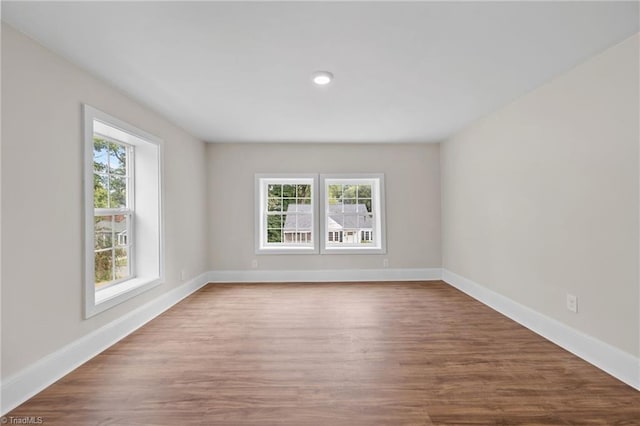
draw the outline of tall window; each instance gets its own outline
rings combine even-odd
[[[133,164],[134,147],[123,142],[112,139],[106,135],[99,133],[105,126],[94,126],[93,145],[93,169],[94,235],[94,278],[96,289],[115,284],[131,277],[134,269],[132,262],[131,249],[134,233],[132,228],[134,215],[133,204],[134,199]]]
[[[162,244],[161,161],[161,141],[156,137],[92,107],[84,105],[85,171],[85,316],[89,317],[161,283],[163,278]]]
[[[317,252],[317,230],[315,192],[317,177],[313,175],[256,175],[256,253],[312,253]]]
[[[349,174],[351,175],[321,175],[322,186],[323,190],[322,252],[327,253],[386,253],[384,225],[384,178],[383,174],[361,175]]]

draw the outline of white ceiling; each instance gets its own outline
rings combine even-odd
[[[638,2],[274,2],[2,2],[2,19],[53,50],[113,84],[207,142],[436,142],[612,45],[639,31]],[[329,87],[315,87],[309,77],[316,70],[330,70],[336,77]]]

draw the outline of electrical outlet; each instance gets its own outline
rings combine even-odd
[[[577,296],[571,294],[567,294],[566,297],[566,305],[568,310],[572,312],[577,313],[578,311],[578,303]]]
[[[187,273],[185,269],[182,269],[180,272],[180,279],[181,281],[185,281],[187,278]]]
[[[256,269],[258,267],[258,263],[257,259],[253,259],[255,260],[252,260],[251,264],[251,268]]]
[[[383,266],[384,268],[388,268],[389,266],[389,260],[385,258],[384,260],[383,258]]]

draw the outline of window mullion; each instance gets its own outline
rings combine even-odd
[[[120,215],[131,214],[133,210],[126,208],[109,209],[103,208],[96,208],[98,209],[94,209],[94,213],[96,216],[115,215]]]

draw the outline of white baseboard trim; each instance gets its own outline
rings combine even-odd
[[[640,391],[640,359],[632,355],[562,323],[497,293],[471,280],[443,268],[443,281],[449,284],[538,334],[618,379]]]
[[[84,336],[40,360],[3,381],[0,387],[1,403],[1,414],[5,414],[117,342],[208,283],[208,273],[204,273],[199,276],[145,304],[114,321]]]
[[[386,269],[354,269],[332,270],[218,270],[209,272],[209,281],[214,283],[229,282],[344,282],[367,281],[407,281],[438,280],[442,279],[442,268]]]

